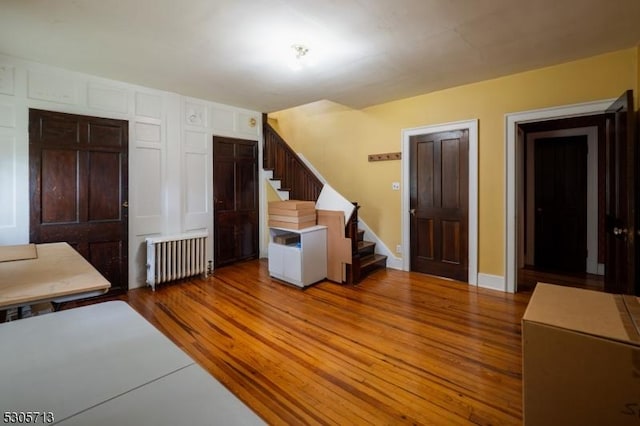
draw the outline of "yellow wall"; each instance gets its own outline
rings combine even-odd
[[[280,133],[295,151],[302,153],[327,180],[330,184],[347,198],[361,204],[359,215],[392,251],[401,241],[401,191],[392,191],[391,182],[401,181],[401,161],[367,162],[367,154],[401,151],[401,129],[478,118],[479,125],[479,272],[504,276],[505,176],[505,114],[509,113],[618,97],[625,90],[631,88],[637,93],[640,77],[637,63],[640,49],[632,48],[573,62],[462,86],[358,110],[351,109],[328,101],[323,101],[270,114]]]

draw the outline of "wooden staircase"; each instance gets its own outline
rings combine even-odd
[[[268,122],[265,114],[263,117],[263,134],[264,138],[263,155],[263,169],[272,172],[272,180],[280,182],[280,191],[288,191],[290,199],[306,201],[317,201],[323,186],[323,184],[273,128]]]
[[[355,207],[354,211],[350,219],[345,228],[345,237],[351,238],[352,246],[352,263],[346,265],[346,284],[355,284],[359,282],[366,276],[376,270],[386,268],[387,256],[375,253],[375,242],[368,241],[364,240],[365,231],[358,228],[358,211],[360,207],[357,203],[353,203]]]
[[[309,201],[317,201],[322,188],[323,184],[275,130],[269,123],[265,114],[263,118],[263,134],[264,138],[263,155],[263,169],[272,172],[272,181],[280,181],[279,191],[288,191],[290,199]],[[345,238],[351,238],[352,246],[352,265],[347,264],[345,284],[355,284],[371,272],[381,268],[386,268],[386,262],[387,256],[375,254],[375,242],[364,241],[364,231],[358,229],[358,204],[354,203],[355,209],[349,221],[345,226]]]

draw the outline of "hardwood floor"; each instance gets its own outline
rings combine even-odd
[[[218,269],[208,278],[162,285],[154,292],[147,288],[130,291],[125,297],[130,304],[270,424],[478,424],[482,425],[520,424],[522,415],[521,334],[520,321],[531,293],[506,294],[420,274],[389,270],[375,272],[355,287],[323,282],[303,290],[280,283],[269,277],[266,262],[256,260]]]

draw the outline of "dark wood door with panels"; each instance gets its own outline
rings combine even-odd
[[[468,278],[468,178],[469,138],[467,129],[412,136],[410,140],[410,254],[411,270],[454,279],[467,282]]]
[[[30,215],[30,240],[34,243],[67,242],[95,267],[111,284],[111,292],[128,290],[128,122],[126,121],[30,109],[29,114]]]
[[[256,141],[245,140],[214,136],[213,141],[214,249],[214,267],[224,266],[246,259],[257,258],[259,253],[258,232],[259,211],[258,206],[258,146]]]
[[[586,272],[587,245],[587,136],[576,136],[541,138],[535,141],[535,267],[560,271],[582,273]]]
[[[637,170],[638,160],[636,117],[633,110],[633,92],[628,90],[606,110],[606,163],[605,238],[606,242],[605,269],[605,291],[614,293],[633,294],[640,294],[639,278],[637,269],[640,255],[637,249],[636,240],[639,236],[637,227],[639,214],[638,205],[639,199],[637,191],[639,187]]]

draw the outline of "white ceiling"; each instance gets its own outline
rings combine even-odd
[[[638,45],[640,41],[640,0],[0,0],[0,53],[101,76],[264,112],[270,112],[323,99],[358,108],[450,87]],[[316,65],[296,71],[288,67],[293,43],[304,43],[310,50],[308,57]]]

